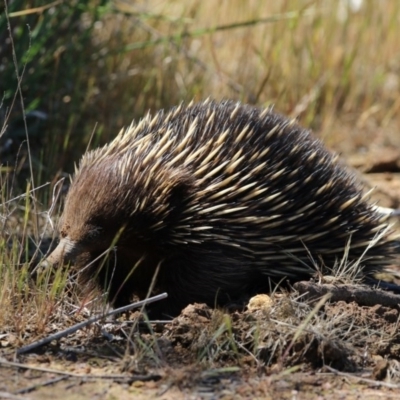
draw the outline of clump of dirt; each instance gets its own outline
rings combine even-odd
[[[310,370],[329,365],[338,370],[354,372],[362,369],[367,365],[374,365],[374,356],[399,357],[400,336],[397,332],[399,311],[378,305],[373,307],[361,307],[354,303],[337,302],[332,304],[328,303],[318,312],[314,312],[311,306],[288,295],[275,294],[272,307],[228,314],[218,310],[213,310],[202,304],[190,305],[163,330],[162,337],[168,340],[174,348],[179,348],[181,352],[187,352],[201,362],[206,360],[220,366],[238,362],[257,367],[261,366],[274,370],[300,365],[303,370]]]
[[[334,329],[337,324],[344,324],[354,328],[350,330],[349,335],[351,335],[349,341],[354,343],[353,347],[364,349],[372,356],[377,355],[399,359],[400,355],[399,351],[400,347],[400,333],[398,332],[399,310],[394,308],[385,307],[381,305],[377,305],[370,307],[360,306],[355,303],[346,303],[342,301],[336,303],[330,304],[325,307],[326,313],[326,318],[332,321]],[[363,361],[367,361],[365,357]]]

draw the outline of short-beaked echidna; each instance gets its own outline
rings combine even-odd
[[[149,115],[119,134],[110,144],[84,155],[72,181],[60,222],[61,242],[47,260],[53,263],[69,260],[82,271],[86,281],[95,280],[108,289],[110,300],[119,305],[127,302],[132,294],[145,296],[158,265],[159,270],[154,291],[166,291],[170,297],[160,303],[162,310],[173,315],[192,302],[204,302],[212,306],[237,301],[244,296],[269,291],[272,283],[287,279],[297,280],[306,278],[315,273],[316,269],[333,268],[345,255],[348,263],[356,263],[362,256],[363,273],[369,274],[390,263],[396,249],[388,234],[385,218],[366,202],[353,177],[311,133],[269,109],[261,109],[229,101],[221,102],[206,101],[198,104],[181,105],[166,113],[161,111],[153,117]],[[111,261],[105,266],[97,258],[112,246]],[[371,243],[378,233],[380,238]]]

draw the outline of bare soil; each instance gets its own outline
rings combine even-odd
[[[397,398],[400,387],[400,339],[398,332],[399,310],[382,306],[364,307],[341,301],[323,306],[324,319],[332,322],[331,328],[342,336],[344,323],[356,338],[350,336],[341,338],[318,337],[313,331],[319,328],[315,324],[293,344],[285,329],[276,324],[270,324],[270,333],[258,343],[259,349],[235,349],[226,344],[226,335],[217,336],[215,325],[225,314],[202,305],[190,305],[168,325],[153,325],[155,332],[141,333],[143,339],[157,354],[148,349],[141,359],[134,354],[123,357],[127,344],[123,337],[130,328],[130,321],[117,321],[103,325],[109,337],[102,336],[96,328],[87,330],[41,350],[37,353],[16,357],[3,337],[0,364],[0,398],[63,399],[106,399],[119,398],[152,399],[240,399],[244,398],[319,399]],[[290,306],[285,295],[276,295],[280,311],[272,313],[261,310],[230,313],[232,324],[231,329],[238,343],[245,343],[256,321],[282,315],[282,322],[294,317],[291,310],[283,310]],[[272,352],[271,348],[279,341],[279,335],[287,340],[280,351]],[[206,359],[213,358],[212,368],[201,354],[205,348],[208,353]]]

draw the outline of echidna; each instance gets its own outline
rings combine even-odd
[[[221,102],[206,101],[198,104],[180,105],[167,113],[159,112],[153,117],[149,115],[119,134],[110,144],[84,155],[72,181],[60,223],[61,242],[48,259],[52,264],[68,260],[81,270],[86,281],[95,280],[108,289],[110,301],[117,305],[126,304],[132,294],[145,296],[158,265],[159,269],[154,292],[167,291],[170,297],[162,303],[162,311],[174,316],[190,302],[204,302],[212,306],[237,301],[243,297],[270,290],[271,283],[286,279],[297,280],[309,277],[318,269],[333,268],[346,255],[348,263],[362,262],[364,275],[371,274],[390,262],[396,251],[388,232],[386,220],[373,205],[368,204],[354,178],[312,134],[294,122],[268,109],[261,109],[229,101]],[[110,248],[109,262],[104,264],[99,256]]]

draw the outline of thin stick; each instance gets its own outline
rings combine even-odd
[[[49,386],[59,382],[63,380],[65,380],[69,378],[69,377],[65,375],[60,377],[59,377],[48,380],[44,382],[38,383],[16,391],[14,394],[25,394],[43,387]]]
[[[363,382],[368,383],[369,385],[385,387],[389,388],[398,389],[400,388],[400,385],[391,383],[389,382],[373,380],[373,379],[366,378],[353,374],[339,371],[327,365],[323,366],[325,368],[333,373],[333,374],[350,378]]]
[[[96,379],[112,380],[122,382],[146,381],[153,380],[158,380],[162,378],[160,374],[146,375],[124,375],[120,374],[98,375],[81,374],[70,372],[64,370],[60,370],[40,367],[32,366],[26,364],[22,364],[15,362],[8,361],[0,358],[0,365],[4,367],[20,368],[28,370],[39,371],[39,372],[55,374],[66,376],[71,378],[75,378],[87,380],[98,380]]]
[[[20,400],[29,400],[30,398],[18,396],[8,392],[0,391],[0,398],[3,399]]]
[[[63,337],[67,336],[75,332],[104,318],[131,310],[142,306],[148,304],[164,299],[168,296],[167,293],[163,293],[156,296],[116,309],[111,311],[106,314],[93,317],[87,320],[80,323],[76,324],[71,327],[46,337],[29,345],[19,348],[16,352],[17,356],[31,351],[37,348],[49,343],[54,340],[58,340]]]

